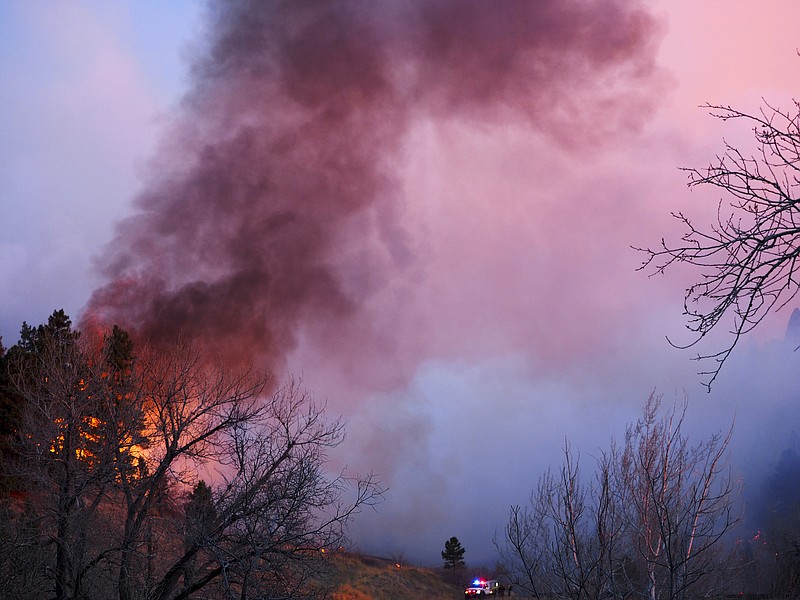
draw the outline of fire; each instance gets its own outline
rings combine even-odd
[[[71,452],[77,460],[91,468],[95,467],[97,462],[97,448],[102,443],[108,428],[106,422],[95,416],[88,415],[81,417],[77,435],[77,444],[70,444],[75,446]],[[119,441],[118,456],[129,460],[131,464],[138,464],[144,459],[145,448],[134,441],[133,436],[127,433]],[[58,435],[50,442],[49,453],[59,456],[65,452],[67,436],[69,435],[70,424],[62,418],[57,418],[53,420],[58,430]]]

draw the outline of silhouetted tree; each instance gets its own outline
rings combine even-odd
[[[704,338],[727,316],[731,317],[730,329],[733,335],[731,343],[720,351],[698,356],[698,360],[713,359],[714,367],[700,372],[708,377],[709,388],[742,335],[752,330],[772,311],[785,306],[798,292],[797,271],[800,254],[800,103],[794,101],[791,111],[783,111],[765,102],[759,114],[748,114],[727,106],[706,105],[712,115],[724,121],[743,121],[753,128],[757,151],[751,154],[725,142],[725,152],[705,169],[686,168],[690,187],[709,185],[721,189],[732,199],[728,202],[719,201],[716,222],[706,226],[698,226],[681,212],[673,215],[686,227],[681,243],[673,244],[662,239],[660,248],[641,250],[649,255],[641,268],[653,267],[656,273],[662,273],[674,263],[687,263],[699,269],[698,281],[685,290],[684,313],[689,319],[689,329],[697,335],[686,347],[692,346]]]
[[[624,519],[614,482],[614,470],[617,453],[603,454],[598,458],[596,477],[590,486],[580,480],[579,458],[574,454],[569,443],[565,442],[563,464],[558,472],[548,471],[540,478],[527,506],[512,506],[506,528],[505,544],[498,544],[510,577],[535,598],[554,597],[578,599],[597,599],[625,595],[623,579],[615,580],[627,558],[623,550]]]
[[[652,395],[645,405],[642,418],[626,430],[625,444],[621,448],[612,442],[611,450],[598,458],[594,485],[586,486],[580,482],[578,460],[565,444],[563,467],[556,475],[549,471],[540,479],[527,507],[512,506],[506,530],[506,544],[500,547],[511,575],[531,596],[595,600],[639,596],[654,599],[676,600],[715,592],[727,565],[722,550],[722,538],[734,526],[731,480],[724,467],[730,435],[713,435],[706,441],[691,447],[682,432],[685,409],[660,416],[660,398]]]
[[[326,452],[342,441],[342,422],[325,420],[322,410],[295,381],[275,389],[270,376],[254,369],[218,369],[188,347],[176,347],[167,352],[134,351],[128,334],[116,327],[106,337],[78,336],[58,317],[50,329],[26,328],[20,361],[10,380],[23,401],[14,467],[26,483],[27,505],[0,511],[3,555],[0,559],[0,575],[20,567],[16,556],[33,552],[38,576],[27,572],[6,585],[10,597],[84,598],[88,592],[103,598],[173,600],[198,596],[250,598],[315,598],[323,592],[326,549],[346,544],[346,524],[360,508],[378,501],[383,491],[373,477],[330,476],[326,470]],[[213,484],[198,481],[200,473],[214,473]],[[190,491],[183,507],[176,499]]]
[[[59,344],[66,347],[74,343],[79,334],[72,331],[70,318],[66,315],[63,309],[57,309],[50,315],[46,324],[33,327],[24,322],[21,327],[19,341],[6,351],[0,343],[0,472],[3,476],[0,490],[7,493],[18,488],[22,482],[17,478],[12,477],[8,469],[9,462],[18,450],[17,441],[25,399],[19,392],[16,385],[12,384],[12,377],[17,379],[21,376],[29,376],[36,377],[33,363],[38,355],[49,345]]]
[[[34,329],[24,325],[18,354],[12,356],[11,381],[21,402],[13,473],[24,486],[24,492],[39,513],[45,530],[50,530],[54,552],[52,575],[53,592],[56,599],[82,597],[85,579],[99,563],[95,558],[113,547],[107,516],[102,510],[124,479],[132,476],[132,454],[142,426],[141,406],[123,400],[126,396],[119,379],[110,375],[103,342],[95,344],[99,351],[92,349],[92,341],[71,330],[71,322],[63,311],[55,311],[46,324]]]
[[[453,569],[464,566],[464,560],[465,548],[463,548],[459,540],[454,536],[445,542],[444,550],[441,553],[445,569]]]
[[[637,557],[642,563],[646,574],[648,597],[652,600],[660,598],[675,599],[718,591],[726,571],[728,557],[722,554],[722,538],[738,521],[732,507],[733,487],[726,460],[731,431],[724,435],[714,434],[707,440],[692,447],[683,432],[686,404],[680,410],[674,409],[664,416],[660,415],[660,397],[652,395],[645,405],[641,419],[627,428],[624,449],[618,466],[617,477],[625,515],[632,532]]]
[[[218,526],[218,517],[212,494],[212,489],[202,480],[196,484],[189,497],[185,507],[186,522],[185,541],[188,546],[195,544],[210,534]]]

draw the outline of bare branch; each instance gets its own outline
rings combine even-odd
[[[687,263],[699,269],[698,281],[685,290],[684,313],[688,318],[687,328],[694,333],[694,339],[680,348],[693,347],[729,317],[731,342],[721,350],[695,357],[699,361],[711,360],[712,367],[700,371],[709,389],[741,337],[751,331],[769,314],[783,307],[795,298],[799,290],[796,272],[800,255],[800,104],[794,100],[793,111],[783,111],[765,102],[759,114],[751,115],[727,106],[705,105],[712,115],[724,121],[743,121],[752,127],[757,149],[749,155],[725,141],[725,152],[705,169],[683,168],[689,178],[688,187],[711,186],[723,190],[730,200],[720,200],[715,221],[704,228],[697,227],[682,213],[672,214],[685,228],[681,243],[673,244],[662,239],[659,248],[635,248],[647,255],[640,269],[659,275],[677,263]]]

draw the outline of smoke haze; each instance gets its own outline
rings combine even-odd
[[[118,323],[156,344],[187,337],[228,362],[264,360],[278,375],[298,374],[329,410],[346,418],[348,438],[332,458],[359,471],[374,469],[390,489],[383,505],[357,516],[352,537],[366,552],[403,552],[407,559],[437,564],[444,541],[455,534],[465,546],[468,564],[493,561],[492,536],[503,528],[509,505],[524,503],[542,470],[557,463],[566,436],[587,462],[633,419],[652,390],[663,393],[665,404],[690,396],[687,424],[694,439],[728,428],[734,418],[735,467],[751,488],[760,488],[797,424],[797,355],[780,341],[789,314],[776,315],[739,349],[708,395],[688,354],[673,350],[663,338],[686,342],[681,310],[683,286],[697,275],[677,269],[667,277],[650,279],[635,270],[642,258],[629,248],[680,236],[668,212],[681,209],[708,223],[720,198],[698,189],[689,194],[678,166],[702,166],[719,151],[722,137],[746,146],[751,132],[724,129],[696,106],[714,101],[752,110],[800,78],[795,50],[799,5],[786,2],[773,12],[692,2],[411,0],[392,2],[212,2],[205,8],[203,36],[193,49],[187,85],[138,186],[128,179],[119,184],[126,204],[131,190],[139,190],[109,243],[97,256],[95,290],[84,311],[83,322]],[[135,126],[114,130],[116,122],[144,122],[134,66],[95,43],[85,56],[106,57],[108,67],[90,70],[85,97],[116,99],[107,105],[34,86],[34,101],[0,119],[2,127],[48,96],[73,102],[60,118],[34,118],[37,144],[79,159],[89,174],[68,166],[48,172],[21,166],[0,173],[2,200],[13,197],[0,248],[20,270],[0,270],[5,302],[16,296],[58,307],[80,260],[64,260],[47,272],[28,268],[11,217],[32,210],[46,243],[73,229],[80,243],[107,238],[102,227],[87,226],[106,206],[106,181],[114,181],[113,159],[137,140]],[[48,10],[38,16],[48,29],[73,22],[52,44],[63,52],[88,39],[105,42],[102,29]],[[56,206],[57,225],[40,226],[48,213],[24,193],[7,194],[3,182],[28,170]],[[13,127],[4,127],[2,170],[26,147]],[[94,160],[80,131],[116,132]],[[6,69],[17,84],[0,91],[2,99],[39,67]],[[121,99],[108,90],[117,77],[129,83]],[[76,190],[62,170],[84,183]]]
[[[207,46],[193,62],[191,85],[153,163],[134,215],[123,222],[98,264],[106,283],[93,293],[83,320],[121,324],[157,345],[183,335],[228,361],[265,359],[274,370],[298,372],[349,420],[349,453],[340,459],[360,469],[375,469],[397,496],[375,522],[366,517],[358,538],[381,549],[404,549],[409,536],[441,535],[431,522],[447,523],[447,505],[457,504],[469,514],[485,510],[483,498],[461,499],[452,483],[471,480],[471,451],[456,459],[437,445],[442,431],[469,431],[472,417],[496,403],[496,369],[510,377],[505,390],[516,398],[484,426],[511,441],[527,437],[525,419],[515,422],[512,406],[523,407],[542,392],[529,378],[569,357],[568,376],[585,370],[581,357],[596,354],[596,345],[619,324],[615,317],[595,332],[577,330],[569,308],[551,312],[583,277],[583,286],[617,286],[602,278],[627,249],[627,241],[598,253],[596,229],[625,189],[595,176],[600,151],[613,158],[622,140],[632,139],[651,115],[665,80],[654,65],[660,27],[637,2],[502,2],[430,0],[409,2],[239,2],[208,5]],[[601,320],[626,309],[599,302],[591,309]],[[488,522],[476,531],[484,538],[473,559],[492,554],[485,536]],[[553,236],[566,226],[576,233],[566,244]],[[461,390],[463,376],[489,397],[474,398],[475,389]],[[553,414],[554,432],[569,413]],[[438,395],[463,399],[454,407]],[[547,387],[564,387],[558,375]]]

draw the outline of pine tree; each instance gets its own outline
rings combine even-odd
[[[445,547],[441,554],[444,564],[444,569],[454,569],[465,565],[463,558],[465,553],[465,548],[463,548],[457,537],[453,536],[449,540],[445,542]]]

